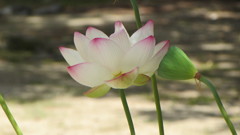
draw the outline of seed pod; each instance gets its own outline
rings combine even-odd
[[[185,53],[179,48],[175,46],[171,46],[161,62],[159,67],[158,70],[158,75],[163,78],[173,80],[183,80],[190,79],[194,78],[195,74],[198,72],[194,65],[193,65],[191,61]]]

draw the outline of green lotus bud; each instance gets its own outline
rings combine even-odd
[[[158,70],[158,75],[163,78],[173,80],[183,80],[190,79],[194,78],[196,73],[198,72],[194,65],[193,65],[191,61],[185,53],[179,48],[175,46],[171,46],[161,62],[159,67]]]

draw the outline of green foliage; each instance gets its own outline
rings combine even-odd
[[[185,53],[179,48],[175,46],[171,46],[168,51],[168,52],[162,60],[158,69],[158,75],[163,78],[173,80],[183,80],[190,79],[194,78],[194,77],[197,72],[197,70]]]

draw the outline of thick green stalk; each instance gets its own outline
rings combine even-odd
[[[142,25],[140,16],[139,11],[138,5],[136,1],[137,0],[130,0],[132,6],[134,11],[136,23],[136,24],[139,29]]]
[[[0,93],[0,103],[4,111],[12,125],[17,135],[23,135],[22,131],[21,130],[15,120],[8,107],[2,95]]]
[[[119,91],[123,107],[125,112],[126,118],[127,118],[130,131],[131,135],[135,135],[135,131],[133,121],[132,120],[130,111],[128,105],[126,98],[124,89],[120,89]]]
[[[202,76],[198,79],[202,82],[207,85],[210,89],[213,95],[218,106],[220,111],[228,126],[232,134],[233,135],[237,135],[237,133],[234,127],[234,126],[231,121],[224,107],[218,94],[215,87],[208,79],[203,76]]]
[[[160,135],[164,135],[164,130],[163,121],[161,108],[160,104],[160,100],[157,86],[156,76],[154,74],[151,78],[152,83],[152,87],[154,94],[156,108],[157,112],[158,120],[159,131]],[[135,14],[136,24],[137,24],[137,28],[140,28],[142,25],[140,16],[138,6],[136,0],[130,0]]]
[[[152,82],[152,88],[154,93],[155,103],[156,108],[157,112],[158,119],[159,131],[160,135],[164,135],[164,129],[163,120],[161,108],[159,95],[157,85],[157,81],[155,76],[154,74],[151,78]]]

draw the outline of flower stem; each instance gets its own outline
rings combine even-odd
[[[207,85],[210,89],[213,95],[218,106],[220,111],[226,122],[232,134],[233,135],[237,135],[237,133],[234,127],[234,126],[231,121],[224,107],[218,94],[215,87],[208,79],[203,76],[202,76],[198,79],[202,82]]]
[[[23,135],[22,131],[21,130],[15,120],[8,107],[2,95],[0,93],[0,103],[4,111],[12,125],[17,135]]]
[[[164,128],[162,114],[161,108],[159,95],[157,85],[157,81],[155,75],[153,75],[151,79],[152,81],[152,88],[154,93],[155,103],[156,108],[157,112],[158,120],[159,131],[160,135],[164,135]]]
[[[130,0],[132,7],[134,11],[135,17],[137,28],[140,28],[142,25],[140,16],[139,11],[138,5],[136,1],[137,0]]]
[[[160,135],[164,135],[164,128],[163,123],[162,112],[160,102],[158,91],[157,84],[156,76],[154,74],[151,78],[152,82],[152,87],[154,95],[156,108],[157,112],[158,119],[158,123],[159,131]],[[136,0],[130,0],[135,14],[136,24],[137,24],[137,28],[140,28],[142,25],[141,18],[139,13],[138,6]]]
[[[159,95],[157,85],[156,77],[154,74],[151,78],[152,83],[152,87],[154,94],[156,108],[157,112],[158,120],[159,131],[160,135],[164,135],[164,130],[163,121],[161,108],[160,103]],[[135,14],[135,17],[137,28],[140,28],[142,25],[140,16],[139,11],[139,10],[136,0],[130,0]]]
[[[119,91],[123,107],[125,112],[126,118],[127,118],[130,131],[131,135],[135,135],[135,131],[133,121],[132,120],[130,111],[128,105],[126,98],[124,89],[120,89]]]

